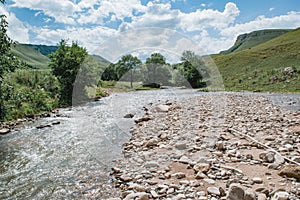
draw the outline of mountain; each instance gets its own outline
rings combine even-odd
[[[238,36],[235,43],[230,49],[220,52],[222,54],[226,54],[243,50],[248,49],[268,41],[273,39],[288,32],[291,30],[281,29],[272,29],[268,30],[263,30],[255,31],[250,33],[246,33]]]
[[[222,53],[211,56],[215,63],[218,67],[221,74],[222,75],[226,90],[239,90],[264,91],[300,92],[300,39],[300,28],[288,31],[285,33],[279,36],[264,42],[264,35],[262,35],[263,39],[256,37],[257,42],[253,41],[252,44],[257,44],[250,48],[246,48],[243,50],[236,50],[226,54]],[[276,34],[279,30],[275,30]],[[276,35],[275,33],[270,35]],[[251,33],[247,35],[252,35]]]
[[[48,67],[49,61],[50,63],[49,54],[50,54],[54,52],[58,49],[58,46],[37,45],[33,44],[22,44],[18,43],[13,46],[13,53],[23,61],[33,68],[42,69],[47,69]],[[100,56],[96,55],[91,55],[94,59],[97,62],[101,64],[101,66],[106,66],[110,62]]]
[[[48,56],[51,53],[56,51],[58,47],[56,46],[37,45],[29,44],[23,44],[17,43],[19,44],[14,45],[13,49],[13,53],[17,56],[23,61],[27,63],[29,65],[34,68],[39,68],[39,69],[43,68],[47,68],[48,64],[50,60]]]

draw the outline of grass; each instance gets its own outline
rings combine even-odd
[[[16,44],[13,49],[13,53],[17,56],[23,61],[34,68],[38,68],[43,69],[47,68],[48,64],[50,60],[46,55],[44,55],[40,52],[33,46],[24,45],[20,44]]]
[[[223,78],[226,90],[238,91],[242,90],[257,91],[296,92],[300,92],[300,86],[299,84],[300,80],[299,76],[300,68],[300,28],[298,28],[280,36],[249,49],[244,50],[227,54],[220,54],[211,56],[218,67]],[[297,72],[292,75],[285,74],[284,69],[287,67],[293,67]],[[275,76],[277,80],[272,80]]]
[[[279,29],[273,29],[269,30],[262,30],[256,31],[249,33],[243,34],[238,37],[234,45],[229,49],[225,51],[224,51],[220,53],[226,54],[234,52],[240,51],[251,48],[266,42],[275,38],[286,33],[291,30]]]

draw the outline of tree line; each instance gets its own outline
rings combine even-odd
[[[138,58],[130,54],[124,55],[115,63],[111,63],[104,67],[89,56],[87,50],[76,42],[68,44],[66,40],[61,40],[56,51],[49,56],[50,60],[49,66],[50,70],[44,71],[29,68],[25,63],[20,61],[12,52],[12,48],[15,43],[7,36],[7,29],[8,25],[5,14],[0,16],[0,121],[17,119],[43,112],[52,110],[54,108],[64,106],[68,106],[88,100],[87,87],[94,87],[101,86],[102,82],[107,81],[123,81],[130,82],[130,87],[133,88],[133,82],[142,82],[144,86],[157,87],[161,85],[184,86],[196,88],[205,86],[205,82],[204,77],[207,77],[208,72],[201,57],[196,55],[191,51],[183,51],[180,63],[174,64],[170,64],[166,62],[166,58],[160,53],[153,53],[144,63]],[[5,3],[5,0],[0,0],[0,3]]]

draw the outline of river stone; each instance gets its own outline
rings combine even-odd
[[[255,184],[262,184],[263,183],[263,179],[259,177],[253,177],[252,180]]]
[[[279,171],[278,175],[283,176],[289,177],[290,178],[294,178],[298,180],[300,180],[300,166],[296,166],[290,165],[283,168],[283,169]]]
[[[189,164],[190,163],[190,159],[186,156],[182,156],[179,160],[179,162],[180,162],[184,164]]]
[[[232,183],[229,188],[228,194],[227,195],[226,200],[242,200],[244,199],[244,195],[245,193],[244,189],[240,184]]]
[[[217,195],[215,196],[220,196],[221,192],[220,194],[219,188],[215,187],[208,187],[207,190],[208,194]]]
[[[289,193],[281,191],[278,192],[277,191],[271,199],[272,200],[288,200],[289,198]]]
[[[127,114],[123,117],[126,118],[133,118],[134,116],[134,114],[130,113],[128,114]]]
[[[267,198],[266,194],[262,193],[258,193],[257,196],[257,200],[267,200]]]
[[[2,129],[0,129],[0,133],[1,135],[8,134],[10,131],[10,129],[4,128]]]
[[[196,164],[193,168],[195,172],[199,172],[206,173],[210,170],[210,164],[208,163],[199,163],[197,164]]]
[[[148,200],[149,198],[148,194],[144,192],[140,192],[136,193],[131,193],[127,195],[124,199],[125,200],[131,200],[135,199],[142,200]]]
[[[256,195],[254,191],[252,189],[248,188],[245,190],[244,199],[245,200],[256,200]]]
[[[123,175],[120,177],[120,181],[121,180],[124,182],[129,182],[133,179],[129,176]]]
[[[264,162],[273,163],[275,159],[275,153],[271,152],[267,151],[269,152],[264,152],[259,155],[259,158],[263,160]]]
[[[158,162],[154,161],[149,161],[145,163],[144,166],[146,168],[158,168],[159,166]]]
[[[168,112],[169,110],[169,106],[165,105],[159,105],[156,107],[156,111],[161,112]]]
[[[186,143],[180,142],[179,142],[175,144],[175,148],[177,148],[179,150],[185,150],[187,147]]]
[[[181,179],[186,177],[185,173],[180,172],[176,172],[178,173],[172,174],[172,177],[174,177],[178,179]]]

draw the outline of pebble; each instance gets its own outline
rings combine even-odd
[[[207,190],[208,193],[213,195],[220,196],[221,194],[219,190],[219,188],[215,187],[208,187]]]
[[[245,192],[243,187],[239,184],[236,184],[234,183],[230,185],[228,193],[226,199],[229,200],[240,200],[244,199],[244,196]]]
[[[3,135],[8,134],[10,131],[10,129],[4,128],[2,129],[0,129],[0,134]]]
[[[252,181],[256,184],[262,184],[263,183],[263,179],[259,177],[256,177],[252,178]]]
[[[289,193],[283,191],[279,191],[278,193],[277,191],[271,199],[272,200],[288,200],[289,198]]]

